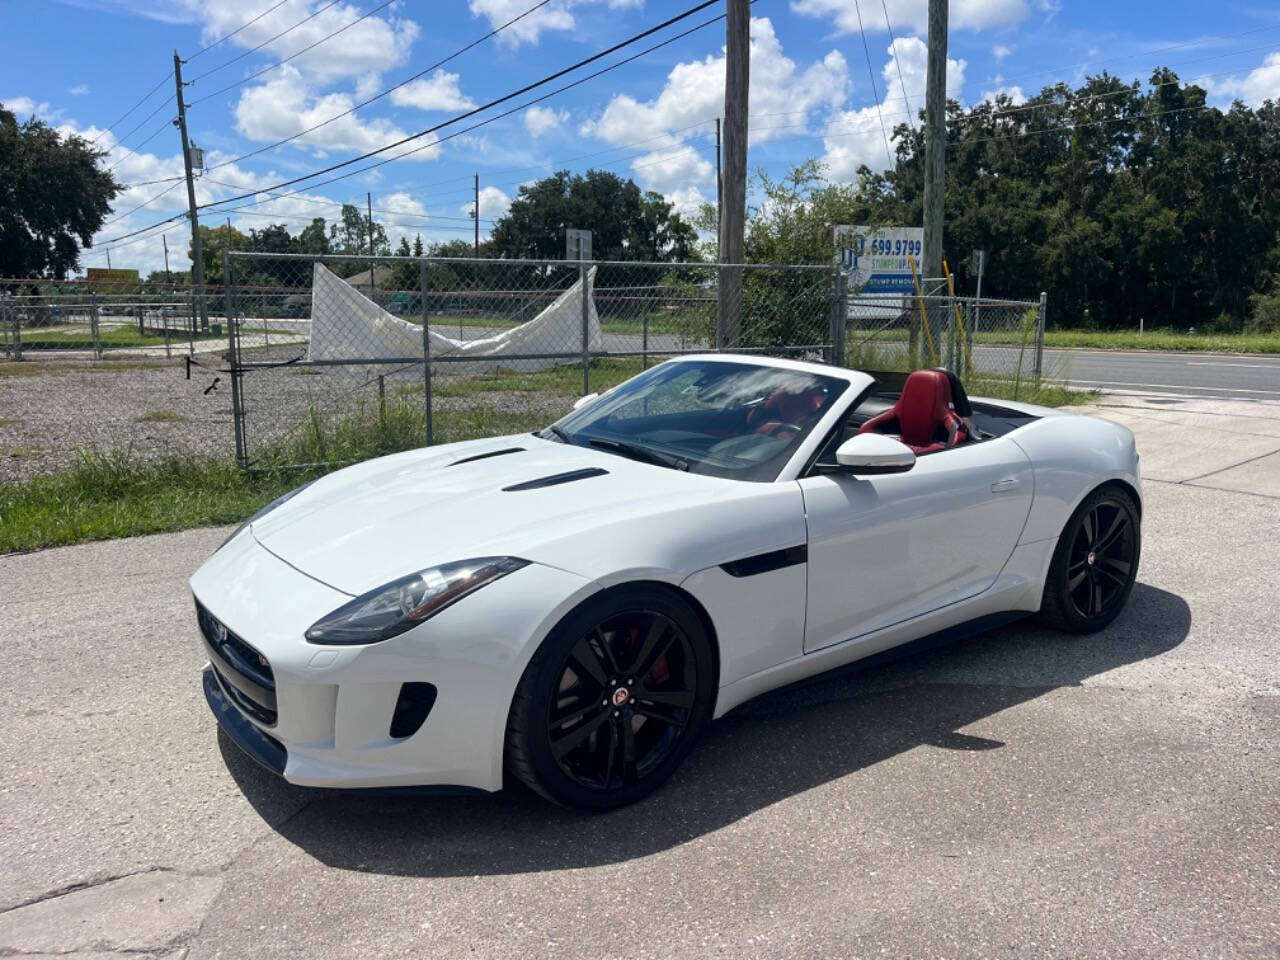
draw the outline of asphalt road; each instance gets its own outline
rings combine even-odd
[[[1062,957],[1280,957],[1280,603],[1273,562],[1280,521],[1280,404],[1117,399],[1099,411],[1137,429],[1147,485],[1140,581],[1124,615],[1104,633],[1074,640],[1022,622],[944,649],[916,649],[896,663],[829,676],[757,699],[718,721],[669,785],[639,805],[601,817],[563,812],[517,789],[493,796],[445,798],[330,793],[293,788],[261,771],[218,735],[200,694],[198,650],[185,580],[222,538],[223,530],[200,530],[0,558],[6,612],[0,655],[0,864],[0,954],[110,956],[130,950],[164,958],[497,957]]]
[[[1280,356],[1129,351],[1077,350],[1045,350],[1044,365],[1046,374],[1076,386],[1141,393],[1160,393],[1248,400],[1280,400]]]

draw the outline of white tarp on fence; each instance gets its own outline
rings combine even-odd
[[[389,313],[318,262],[314,268],[310,341],[307,360],[365,359],[378,360],[423,356],[422,327]],[[578,280],[532,319],[516,327],[478,339],[464,340],[448,337],[427,326],[432,360],[445,356],[458,356],[493,361],[508,357],[547,354],[582,354],[582,279]],[[603,339],[593,293],[596,267],[587,272],[588,322],[588,349],[593,352],[603,350]],[[527,370],[578,360],[545,359],[520,361],[520,369]],[[450,364],[451,372],[460,372],[470,364]]]

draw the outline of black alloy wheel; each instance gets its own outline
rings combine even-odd
[[[513,700],[507,736],[507,768],[537,792],[564,805],[606,810],[635,801],[660,784],[675,769],[709,715],[714,681],[710,645],[701,621],[681,596],[660,587],[641,586],[617,588],[587,602],[558,625],[528,667]]]
[[[1120,487],[1105,487],[1088,496],[1068,521],[1056,548],[1045,590],[1041,615],[1051,625],[1071,632],[1086,633],[1102,629],[1113,621],[1127,601],[1136,579],[1141,544],[1140,525],[1137,508],[1131,496]]]

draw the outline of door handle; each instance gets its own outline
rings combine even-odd
[[[1003,493],[1015,491],[1021,485],[1021,481],[1016,478],[1008,478],[991,484],[990,489],[992,493]]]

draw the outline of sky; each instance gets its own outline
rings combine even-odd
[[[0,101],[21,120],[33,115],[94,142],[125,189],[81,266],[134,267],[146,272],[164,267],[162,236],[167,238],[172,269],[188,269],[189,225],[180,216],[187,206],[172,73],[174,49],[186,60],[182,67],[191,139],[204,150],[206,169],[195,187],[201,205],[253,194],[200,212],[201,223],[247,230],[281,222],[295,234],[315,217],[338,218],[342,203],[371,204],[394,242],[420,234],[428,242],[472,237],[472,177],[479,174],[482,236],[524,184],[558,170],[608,169],[662,193],[684,213],[715,197],[714,121],[723,108],[724,21],[715,21],[593,79],[478,127],[472,126],[701,24],[724,11],[721,3],[553,83],[364,161],[276,190],[277,185],[411,136],[542,78],[686,10],[695,0],[550,0],[528,14],[532,0],[0,0],[8,42],[0,70]],[[1058,80],[1073,83],[1106,70],[1126,80],[1144,80],[1160,65],[1203,85],[1216,105],[1280,98],[1280,4],[1270,0],[1223,0],[1213,5],[1162,0],[951,0],[947,94],[969,105],[1005,92],[1015,103]],[[831,180],[850,180],[860,164],[886,168],[895,124],[915,117],[923,105],[927,0],[756,0],[752,8],[749,168],[778,176],[808,158],[821,158]]]

